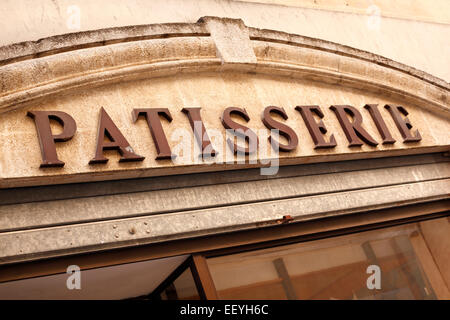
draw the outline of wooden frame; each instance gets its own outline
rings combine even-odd
[[[191,257],[193,262],[191,267],[196,283],[198,286],[201,297],[208,300],[218,300],[217,292],[207,264],[206,259],[203,255],[195,254]]]
[[[420,257],[422,267],[438,299],[446,300],[450,300],[450,294],[449,290],[445,285],[445,281],[442,276],[425,241],[420,233],[416,233],[411,235],[410,240],[413,247],[415,251]]]
[[[192,263],[192,259],[193,258],[189,257],[168,276],[159,286],[146,296],[142,296],[137,298],[146,298],[158,300],[160,299],[160,295],[163,291],[164,289],[168,287],[169,284],[173,283],[183,272],[191,267]],[[197,286],[197,290],[200,292],[200,291]]]
[[[204,256],[198,254],[194,254],[187,259],[178,267],[152,292],[148,295],[139,297],[136,298],[147,298],[156,300],[160,299],[160,294],[184,272],[189,269],[191,272],[198,292],[201,299],[206,300],[218,300],[217,293]]]

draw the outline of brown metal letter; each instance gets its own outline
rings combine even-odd
[[[335,138],[333,134],[331,134],[329,142],[326,142],[323,135],[327,133],[327,130],[322,120],[316,122],[313,116],[313,112],[321,119],[325,116],[318,105],[311,105],[309,106],[297,106],[296,110],[300,111],[302,117],[306,125],[315,145],[315,149],[322,148],[332,148],[336,146],[336,142]]]
[[[142,109],[133,109],[132,113],[133,121],[135,123],[142,114],[145,117],[157,150],[157,155],[156,160],[169,159],[177,157],[171,153],[171,150],[164,132],[159,116],[162,116],[171,123],[172,119],[171,114],[167,108],[144,108]]]
[[[279,141],[274,140],[271,136],[268,138],[272,146],[274,147],[278,146],[280,151],[288,152],[293,150],[297,148],[298,142],[298,138],[295,132],[290,127],[271,118],[270,113],[272,112],[279,115],[287,121],[288,117],[285,111],[282,107],[272,106],[267,106],[263,112],[262,121],[268,129],[275,129],[279,130],[279,134],[283,136],[288,140],[288,144],[280,144]]]
[[[233,113],[238,115],[245,119],[248,122],[250,119],[245,109],[240,108],[236,107],[229,107],[224,110],[222,117],[222,123],[225,128],[235,130],[235,134],[245,138],[245,139],[249,145],[249,147],[244,148],[234,143],[231,139],[227,139],[227,143],[231,149],[236,154],[238,153],[248,155],[253,153],[257,151],[258,141],[257,135],[250,129],[238,123],[234,122],[231,118],[231,114]]]
[[[121,156],[119,162],[137,161],[141,161],[146,158],[136,154],[135,154],[132,148],[126,139],[120,131],[106,112],[102,106],[100,113],[99,127],[98,131],[97,140],[97,145],[95,157],[91,160],[90,160],[89,164],[102,163],[106,163],[109,159],[103,156],[103,150],[117,150]],[[105,135],[111,142],[105,142]]]
[[[58,159],[56,149],[55,142],[61,142],[70,140],[74,135],[76,131],[76,125],[75,121],[71,116],[64,112],[58,111],[29,111],[26,115],[34,119],[38,135],[43,162],[41,163],[40,167],[62,167],[65,163]],[[50,119],[57,121],[63,128],[63,131],[57,135],[53,135],[50,126]]]
[[[349,142],[349,146],[360,146],[364,143],[360,140],[362,140],[369,145],[374,146],[379,145],[362,126],[362,122],[363,120],[361,115],[357,109],[351,106],[347,105],[333,105],[329,108],[334,111],[347,138]],[[352,122],[348,119],[347,114],[353,118]]]
[[[403,142],[416,142],[422,139],[420,134],[417,129],[414,137],[409,130],[412,129],[412,125],[407,117],[408,113],[402,106],[392,107],[389,105],[385,105],[385,108],[388,109],[395,123],[403,138]],[[402,114],[405,116],[404,118],[400,115]]]
[[[200,113],[201,108],[197,107],[198,108],[182,108],[182,112],[186,114],[189,120],[190,124],[195,136],[198,143],[202,149],[201,156],[206,157],[214,157],[218,153],[214,149],[212,145],[208,135],[205,127],[202,121]]]
[[[396,141],[392,136],[385,122],[382,117],[380,112],[378,109],[377,104],[367,104],[363,107],[368,110],[381,136],[383,140],[382,144],[392,144],[396,142]]]

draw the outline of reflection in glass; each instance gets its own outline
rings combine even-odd
[[[200,299],[191,270],[189,267],[183,273],[164,289],[161,293],[161,300],[198,300]]]
[[[413,237],[421,237],[416,224],[405,226],[395,227],[320,240],[213,258],[209,259],[208,264],[220,299],[436,299],[434,292],[422,268],[420,260],[414,246]],[[372,283],[375,275],[366,271],[371,264],[380,267],[380,289],[368,287],[368,278],[373,276],[369,282]]]

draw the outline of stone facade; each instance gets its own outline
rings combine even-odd
[[[361,32],[355,32],[355,39],[342,40],[336,30],[308,26],[304,34],[294,18],[283,22],[282,15],[290,16],[302,12],[319,24],[327,19],[341,20],[346,13],[320,12],[304,8],[222,1],[227,8],[243,8],[241,14],[234,11],[225,19],[216,14],[218,1],[200,5],[201,9],[218,16],[199,16],[192,22],[195,6],[188,1],[189,19],[176,12],[173,17],[157,17],[153,24],[122,26],[123,20],[112,25],[110,21],[99,26],[92,21],[86,31],[59,35],[48,26],[17,43],[5,36],[0,47],[0,195],[0,264],[219,234],[284,223],[288,215],[290,223],[449,198],[450,186],[448,156],[450,145],[450,113],[449,56],[433,48],[433,59],[423,61],[420,57],[432,50],[425,45],[415,43],[400,49],[394,39],[385,42],[381,35],[367,37]],[[183,108],[200,106],[206,130],[225,133],[222,118],[224,109],[232,106],[246,109],[250,121],[232,118],[256,131],[267,130],[261,118],[266,106],[280,106],[286,111],[287,119],[273,117],[292,128],[299,138],[298,148],[279,154],[280,171],[270,177],[259,176],[259,170],[271,157],[256,155],[257,163],[201,163],[196,157],[194,136]],[[56,143],[58,157],[65,162],[64,167],[41,168],[42,155],[35,123],[26,113],[37,111],[63,111],[76,121],[77,131],[69,141]],[[169,159],[158,160],[154,141],[145,120],[133,121],[132,111],[137,108],[168,108],[173,121],[160,121],[172,150],[177,146],[177,129],[189,131],[193,157],[179,164]],[[106,150],[107,164],[88,164],[95,154],[100,108],[104,108],[136,154],[146,157],[140,162],[119,162],[120,154]],[[379,144],[352,147],[331,105],[354,106],[363,117],[363,127]],[[294,107],[301,105],[319,105],[324,115],[325,139],[336,138],[336,147],[328,149],[317,149],[302,116]],[[408,34],[410,26],[421,31],[415,34],[419,42],[436,29],[427,41],[440,43],[449,31],[447,24],[407,23],[390,18],[383,18],[399,35]],[[404,106],[412,132],[420,131],[421,141],[407,142],[385,106]],[[366,108],[367,104],[376,104],[396,143],[383,145],[379,129]],[[226,154],[228,146],[225,140],[212,139],[220,154]],[[276,22],[261,18],[266,11],[279,16]],[[346,25],[363,21],[364,17],[353,15]],[[51,123],[54,136],[60,132],[62,126]],[[259,142],[264,149],[271,150],[267,138]],[[358,42],[355,48],[346,45]]]

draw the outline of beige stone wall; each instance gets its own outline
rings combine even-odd
[[[173,36],[158,38],[157,30],[146,30],[153,33],[149,39],[132,41],[121,33],[116,35],[127,41],[103,45],[77,50],[77,46],[87,42],[83,35],[68,42],[67,53],[49,53],[39,58],[17,56],[24,61],[6,63],[2,68],[0,110],[3,114],[0,122],[1,150],[1,186],[6,187],[128,178],[264,166],[273,155],[266,136],[260,137],[260,150],[251,164],[228,164],[225,130],[220,119],[225,108],[232,106],[245,108],[251,120],[247,124],[252,130],[269,133],[260,119],[264,108],[271,105],[283,107],[289,118],[285,123],[294,129],[301,141],[295,151],[280,153],[280,165],[368,158],[409,154],[447,151],[449,147],[449,91],[445,82],[400,64],[363,52],[323,41],[246,27],[241,20],[206,18],[199,23],[183,26],[160,25],[166,35],[172,32]],[[41,154],[33,119],[26,117],[27,111],[67,111],[77,122],[78,130],[73,139],[57,145],[59,158],[67,164],[62,168],[40,168]],[[172,123],[162,122],[170,146],[175,150],[180,148],[179,129],[189,135],[191,157],[182,161],[156,160],[156,150],[145,121],[132,122],[131,113],[134,108],[168,108],[173,118]],[[106,164],[89,165],[94,156],[100,107],[104,107],[138,155],[147,157],[142,162],[118,163],[118,152],[105,152],[111,160]],[[198,162],[194,141],[187,117],[180,111],[184,107],[201,107],[203,120],[207,129],[222,134],[213,142],[219,153],[218,160],[211,164]],[[333,104],[355,106],[364,117],[364,128],[380,143],[375,147],[366,145],[351,149],[335,115],[329,108]],[[325,114],[324,121],[329,133],[336,137],[337,145],[334,149],[315,150],[311,137],[299,113],[294,109],[298,105],[319,105]],[[405,143],[387,110],[383,108],[385,104],[401,105],[408,110],[411,123],[422,134],[422,141],[414,143]],[[377,104],[396,141],[395,145],[383,145],[376,127],[367,110],[363,110],[364,104]],[[108,34],[101,34],[89,34],[88,40]],[[53,44],[51,39],[40,43],[45,46]],[[192,32],[184,35],[180,34],[181,30]],[[41,50],[38,46],[29,50]],[[14,55],[16,51],[4,53]]]
[[[298,7],[341,12],[362,14],[363,15],[369,15],[376,13],[383,17],[395,18],[437,23],[450,24],[450,2],[446,0],[428,0],[426,1],[420,0],[330,0],[240,0],[244,2],[250,2]]]
[[[194,172],[249,167],[245,165],[208,164],[196,163],[196,156],[180,164],[174,163],[170,160],[156,160],[156,149],[145,120],[141,120],[133,124],[131,114],[134,107],[168,108],[173,118],[170,124],[163,120],[163,126],[172,149],[176,149],[182,139],[176,133],[182,128],[191,135],[188,119],[181,111],[182,107],[202,106],[202,116],[210,135],[217,130],[225,136],[225,131],[220,120],[223,110],[230,105],[246,108],[251,120],[246,124],[254,130],[266,130],[261,120],[262,110],[269,105],[282,106],[290,118],[285,122],[279,117],[273,116],[293,128],[299,138],[299,147],[294,151],[280,154],[281,164],[306,163],[416,153],[431,151],[446,151],[449,147],[450,122],[440,118],[434,114],[396,99],[388,99],[379,95],[322,84],[318,85],[312,82],[260,75],[252,76],[235,73],[226,73],[219,76],[211,73],[198,75],[186,75],[118,84],[68,95],[64,97],[49,99],[38,107],[23,108],[4,114],[0,123],[1,149],[1,168],[2,186],[55,183],[117,178]],[[410,114],[409,118],[415,129],[419,130],[423,138],[419,143],[402,143],[402,138],[387,110],[380,109],[387,124],[397,142],[393,145],[379,145],[375,147],[364,145],[360,148],[349,148],[347,140],[334,114],[328,107],[333,104],[347,104],[357,107],[364,116],[364,126],[372,136],[381,141],[379,134],[367,110],[362,108],[366,103],[383,105],[388,104],[405,106]],[[78,130],[74,138],[68,142],[56,144],[59,158],[67,164],[62,168],[40,168],[41,154],[34,121],[26,116],[28,110],[58,110],[68,112],[77,122]],[[104,152],[109,159],[107,164],[88,165],[89,160],[94,158],[100,105],[103,106],[130,143],[136,153],[147,158],[142,162],[119,163],[119,154],[115,152]],[[329,132],[335,135],[338,144],[335,148],[326,150],[314,150],[313,142],[299,112],[294,109],[296,105],[320,105],[325,115],[324,122]],[[228,152],[226,141],[217,139],[213,142],[221,157]],[[260,139],[261,149],[270,150],[269,141]],[[260,155],[263,164],[266,157]],[[246,123],[237,117],[239,123]],[[190,141],[197,143],[190,136]],[[55,125],[54,132],[59,130]]]
[[[211,16],[241,18],[248,26],[282,31],[335,42],[381,55],[424,71],[450,82],[450,41],[450,26],[448,22],[448,1],[444,0],[406,2],[376,1],[381,10],[380,20],[375,16],[371,17],[364,13],[362,2],[348,1],[350,9],[345,11],[317,10],[315,6],[308,8],[312,1],[300,2],[301,7],[262,3],[220,0],[126,0],[80,0],[75,2],[70,0],[3,0],[0,9],[0,46],[25,41],[33,41],[54,35],[104,28],[132,25],[177,22],[196,22],[201,16]],[[74,5],[78,6],[80,13],[80,28],[69,28],[73,13],[69,7]],[[340,1],[317,1],[318,8],[342,8]],[[416,16],[423,14],[427,19],[414,20]],[[405,13],[392,16],[392,11]],[[368,7],[372,2],[367,2]]]

